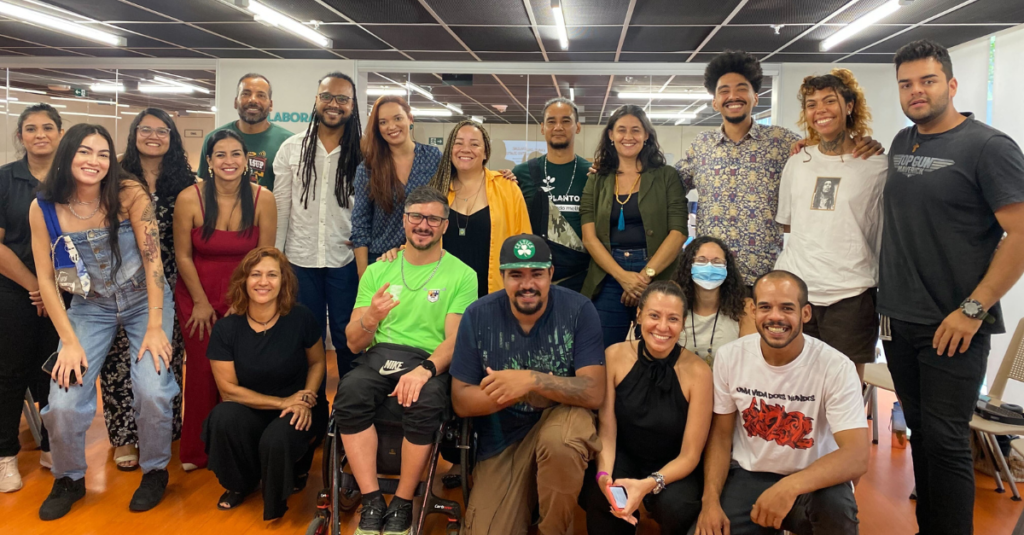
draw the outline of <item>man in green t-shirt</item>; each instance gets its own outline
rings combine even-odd
[[[547,143],[547,154],[518,165],[513,169],[527,204],[531,225],[535,233],[545,238],[552,252],[554,269],[553,281],[557,284],[577,291],[581,290],[590,262],[590,257],[583,245],[579,209],[590,163],[575,154],[574,145],[575,135],[581,131],[576,105],[570,100],[560,97],[549,100],[545,105],[541,131]]]
[[[369,265],[360,281],[355,307],[345,332],[349,349],[355,354],[367,350],[355,360],[353,369],[342,377],[334,403],[335,419],[349,463],[362,495],[361,517],[355,534],[408,533],[412,522],[412,499],[429,456],[435,434],[450,411],[450,378],[448,370],[462,313],[477,297],[477,274],[460,260],[444,251],[440,241],[448,225],[449,208],[446,197],[428,185],[410,192],[405,201],[403,221],[408,247],[392,262],[379,262]],[[402,467],[398,488],[389,507],[386,503],[378,486],[376,460],[377,436],[373,422],[379,407],[389,401],[393,396],[398,403],[403,426]]]
[[[238,111],[239,119],[226,124],[210,132],[204,140],[198,171],[199,178],[209,179],[206,157],[206,143],[216,130],[229,129],[240,135],[246,145],[249,166],[252,180],[272,191],[274,186],[274,178],[273,163],[279,147],[287,139],[293,135],[291,131],[270,123],[268,117],[273,108],[272,89],[269,80],[261,74],[251,73],[245,75],[239,80],[234,107]]]

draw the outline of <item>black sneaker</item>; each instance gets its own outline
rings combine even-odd
[[[130,510],[136,512],[143,512],[151,509],[158,505],[164,494],[168,481],[168,472],[165,470],[154,470],[143,475],[141,484],[134,494],[129,506]]]
[[[383,535],[409,535],[411,531],[413,511],[412,501],[401,500],[402,503],[398,504],[399,499],[395,498],[388,509],[384,516],[384,522]]]
[[[360,513],[360,521],[353,535],[380,535],[384,522],[384,517],[387,506],[383,496],[379,496],[374,499],[368,501],[364,501]]]
[[[58,519],[66,515],[70,510],[75,502],[83,498],[86,494],[84,478],[77,480],[73,480],[68,477],[63,477],[54,481],[51,492],[40,508],[39,513],[40,519],[45,521]]]

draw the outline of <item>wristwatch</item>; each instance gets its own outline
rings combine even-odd
[[[654,268],[650,267],[646,267],[644,271],[644,273],[650,278],[654,278],[657,273]]]
[[[997,320],[994,316],[987,313],[981,303],[976,300],[968,298],[961,303],[960,308],[964,315],[970,318],[981,320],[992,325]]]
[[[421,367],[431,372],[432,377],[436,377],[437,373],[436,366],[430,359],[426,359],[421,363]]]
[[[652,493],[656,495],[660,493],[665,487],[664,476],[658,472],[654,472],[647,477],[655,479],[656,485],[652,492]]]

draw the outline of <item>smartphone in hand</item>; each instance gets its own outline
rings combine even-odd
[[[627,494],[625,490],[622,486],[610,486],[609,488],[613,498],[615,502],[616,509],[621,510],[625,508],[627,504]]]
[[[42,367],[42,369],[48,376],[52,376],[53,370],[58,359],[59,351],[55,351],[51,355],[45,362]],[[77,372],[71,369],[69,377],[69,385],[74,385],[78,383]],[[88,367],[83,365],[82,370],[83,374],[87,371]]]

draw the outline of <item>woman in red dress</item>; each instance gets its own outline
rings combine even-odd
[[[184,409],[179,457],[186,471],[207,466],[207,457],[201,437],[203,420],[219,401],[218,391],[206,354],[213,323],[228,312],[227,290],[232,272],[248,252],[260,246],[273,246],[276,233],[276,206],[272,193],[249,180],[246,146],[238,135],[228,130],[214,132],[207,141],[204,153],[213,178],[179,193],[174,213],[175,253],[179,268],[179,276],[175,289],[176,310],[184,335],[186,351],[186,375],[184,383]]]

